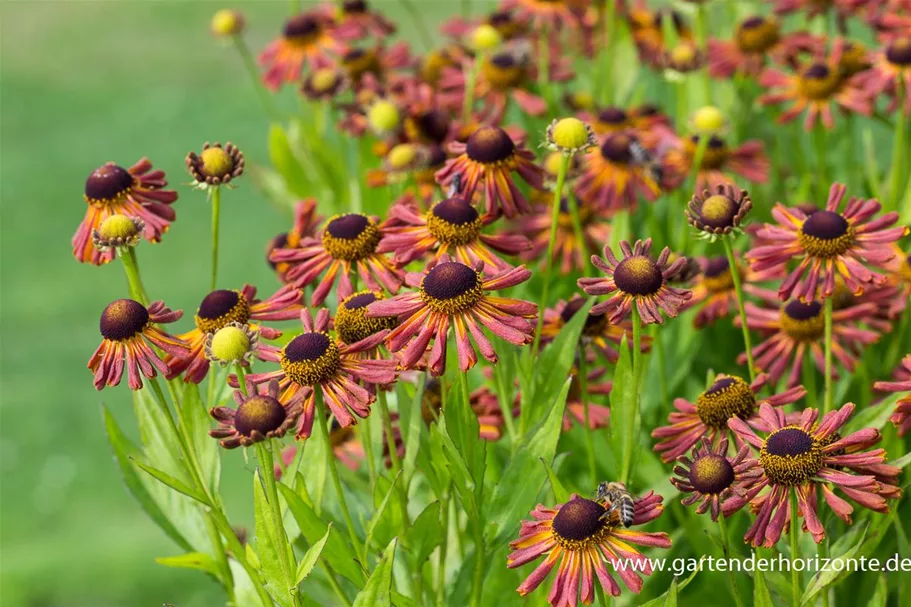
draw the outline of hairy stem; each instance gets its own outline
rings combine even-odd
[[[755,381],[756,375],[750,333],[747,324],[747,317],[745,311],[745,301],[743,293],[742,283],[734,253],[733,248],[732,238],[728,236],[723,236],[722,241],[728,261],[729,269],[734,285],[746,354],[749,374],[751,382]]]

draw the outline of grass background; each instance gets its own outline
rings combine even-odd
[[[175,208],[179,219],[160,245],[142,244],[138,250],[144,280],[152,296],[188,313],[179,326],[189,328],[194,309],[209,287],[209,207],[203,194],[190,190],[182,158],[206,141],[233,141],[245,152],[249,163],[266,163],[267,122],[235,51],[209,35],[208,22],[214,11],[227,5],[242,9],[248,18],[247,42],[256,53],[280,30],[289,2],[231,2],[90,1],[4,2],[0,24],[2,135],[0,142],[0,226],[0,321],[2,328],[0,431],[2,604],[11,607],[150,605],[209,606],[224,601],[219,588],[199,573],[161,568],[152,559],[178,551],[144,516],[122,486],[104,435],[99,404],[108,402],[123,426],[134,428],[127,387],[95,392],[85,363],[98,343],[97,317],[104,306],[127,291],[119,264],[98,268],[75,263],[69,241],[85,211],[81,190],[88,173],[109,159],[127,167],[146,154],[181,194]],[[262,256],[267,238],[288,228],[289,217],[270,206],[248,178],[223,197],[221,287],[238,288],[246,280],[269,292],[277,285]],[[239,454],[229,454],[223,468],[232,517],[242,524],[253,520],[246,489],[249,474]],[[398,20],[404,21],[396,2],[375,2]],[[438,14],[454,10],[447,2],[421,2]]]

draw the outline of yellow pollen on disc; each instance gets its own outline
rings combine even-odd
[[[585,146],[590,142],[589,130],[586,124],[577,118],[569,117],[555,122],[551,131],[551,138],[554,144],[562,149],[569,150],[575,150]]]
[[[693,114],[692,123],[698,133],[705,134],[716,133],[724,128],[726,122],[724,114],[717,107],[711,106],[705,106],[700,108]]]
[[[488,24],[483,24],[474,29],[471,35],[471,46],[476,50],[483,51],[487,51],[497,48],[502,42],[502,36],[496,28]]]
[[[398,109],[392,102],[381,100],[373,104],[369,109],[367,113],[368,122],[375,131],[383,133],[392,131],[398,126],[400,119],[400,114]]]
[[[217,36],[228,36],[237,34],[242,31],[244,24],[244,20],[242,15],[238,11],[230,9],[223,9],[216,12],[211,21],[210,26],[211,32]]]
[[[311,76],[311,85],[314,90],[318,92],[325,92],[332,88],[337,82],[338,78],[335,70],[331,68],[322,68],[313,72]]]
[[[213,355],[221,361],[230,362],[241,360],[245,354],[249,351],[250,345],[250,339],[246,333],[240,328],[233,326],[227,326],[217,331],[213,336],[211,342],[211,351]]]
[[[101,237],[106,240],[126,239],[136,235],[137,231],[137,227],[133,219],[121,214],[115,214],[105,219],[101,224],[98,232]]]
[[[693,45],[688,43],[681,43],[674,47],[671,53],[671,58],[675,65],[687,64],[695,58],[695,49]]]
[[[204,150],[200,155],[200,164],[199,169],[202,174],[208,177],[222,177],[230,173],[234,167],[234,162],[230,154],[221,147],[211,147]]]
[[[400,170],[407,168],[414,162],[417,155],[417,149],[414,145],[408,144],[400,144],[392,148],[387,155],[387,162],[391,169]]]
[[[725,218],[729,216],[733,210],[734,202],[725,196],[719,195],[713,195],[704,201],[701,211],[703,216],[708,219],[717,221]]]

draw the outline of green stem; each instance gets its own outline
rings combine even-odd
[[[465,89],[462,112],[462,126],[465,127],[470,124],[473,110],[475,90],[477,75],[484,61],[486,61],[486,55],[482,52],[478,50],[474,62],[465,65],[463,70],[465,81]]]
[[[584,431],[589,471],[591,479],[591,486],[596,487],[599,481],[597,474],[594,449],[593,432],[590,423],[590,397],[588,387],[587,373],[585,355],[585,349],[580,345],[578,352],[578,374],[580,385],[581,397],[583,402],[584,424]]]
[[[441,524],[442,534],[438,557],[437,576],[436,599],[438,607],[444,607],[445,603],[446,556],[447,557],[449,531],[449,489],[448,487],[440,497],[441,513]]]
[[[634,410],[633,415],[625,416],[630,420],[628,426],[625,430],[627,434],[627,439],[624,446],[625,451],[621,468],[621,482],[628,484],[631,473],[633,447],[637,422],[641,414],[640,410],[641,358],[641,321],[638,307],[634,301],[632,308],[633,338],[633,363],[634,395],[633,404]]]
[[[825,362],[825,396],[823,413],[829,412],[832,408],[834,400],[832,372],[832,345],[833,321],[832,317],[833,313],[833,298],[830,297],[825,300],[825,310],[824,314],[825,328],[824,340]]]
[[[539,36],[538,63],[537,75],[539,94],[543,95],[549,104],[551,103],[550,86],[550,48],[547,27],[542,27]]]
[[[238,380],[239,388],[244,396],[248,395],[247,389],[245,381],[245,376],[246,372],[244,366],[238,361],[235,365],[236,373]]]
[[[314,390],[314,398],[316,403],[317,415],[316,424],[319,428],[326,448],[326,461],[345,521],[352,546],[362,560],[362,566],[367,567],[366,548],[357,536],[353,520],[350,513],[338,472],[336,461],[331,445],[328,428],[328,418],[321,390],[317,386]]]
[[[255,443],[255,449],[260,469],[260,475],[266,492],[266,496],[276,525],[281,529],[282,538],[286,544],[288,540],[282,522],[283,518],[275,479],[273,454],[268,440]],[[282,568],[286,579],[292,579],[295,574],[288,560],[288,553],[282,545],[276,552],[278,557],[280,567]]]
[[[365,456],[367,460],[371,494],[372,496],[376,485],[377,473],[372,439],[371,422],[369,415],[361,421],[363,425],[359,433],[365,452]]]
[[[733,249],[732,237],[728,236],[722,236],[722,241],[728,261],[729,269],[734,285],[746,354],[749,374],[751,382],[755,381],[756,375],[750,333],[747,324],[747,317],[745,311],[745,301],[743,292],[742,283]]]
[[[483,582],[485,573],[485,545],[483,535],[484,526],[481,521],[475,520],[472,525],[474,533],[475,555],[475,562],[474,579],[472,587],[470,602],[471,607],[475,607],[479,605],[481,599]],[[467,372],[459,372],[458,374],[465,407],[469,410],[471,409],[468,376]]]
[[[274,123],[281,123],[281,118],[279,113],[276,109],[268,92],[261,81],[260,74],[255,61],[250,51],[241,35],[235,35],[233,38],[234,44],[255,89],[265,112],[269,120]]]
[[[135,251],[132,247],[128,247],[119,250],[119,255],[124,267],[127,278],[129,291],[132,298],[140,303],[144,305],[148,305],[148,297],[145,292],[141,279]]]
[[[790,493],[790,541],[791,559],[792,563],[791,570],[792,601],[793,607],[800,607],[801,584],[799,571],[793,566],[793,562],[798,558],[799,547],[798,546],[798,536],[800,529],[797,513],[798,505],[797,497],[795,489],[789,489]]]
[[[894,135],[892,157],[890,170],[891,182],[889,191],[891,208],[897,210],[901,196],[901,182],[907,171],[903,158],[906,145],[906,138],[907,118],[904,111],[905,101],[905,96],[911,92],[905,90],[904,84],[901,80],[897,85],[896,96],[898,107]]]
[[[221,186],[216,186],[211,190],[212,194],[211,198],[212,202],[212,218],[211,222],[212,240],[212,268],[210,286],[210,291],[214,291],[216,287],[217,283],[218,260],[219,246],[220,205],[220,196]]]
[[[568,197],[572,224],[573,226],[574,237],[577,243],[578,248],[582,254],[582,270],[584,276],[589,276],[595,267],[585,257],[590,253],[587,248],[587,244],[584,238],[584,233],[582,228],[579,210],[579,203],[575,195],[571,193]]]
[[[812,406],[816,408],[821,408],[819,403],[816,382],[816,378],[817,370],[815,361],[812,356],[805,356],[802,362],[802,379],[803,385],[807,392],[806,400],[807,406]]]
[[[722,545],[722,549],[725,559],[730,560],[730,553],[728,541],[728,536],[726,528],[725,517],[723,513],[721,513],[718,518],[719,529]],[[731,590],[737,607],[743,607],[743,605],[734,573],[732,569],[728,568],[728,575],[731,586]]]
[[[829,556],[828,543],[828,536],[823,539],[823,541],[818,544],[818,554],[820,561],[826,562]],[[823,590],[821,597],[823,605],[823,607],[829,607],[830,603],[830,587]],[[824,501],[819,501],[820,505]],[[820,494],[822,490],[820,487]]]
[[[377,402],[380,408],[383,427],[383,433],[389,453],[393,475],[396,475],[402,468],[402,464],[397,452],[391,417],[388,406],[387,397],[385,391],[378,387]],[[410,523],[407,511],[407,480],[403,476],[398,484],[399,500],[401,510],[402,522],[402,535],[406,532]]]
[[[554,249],[559,218],[559,213],[562,200],[562,191],[565,183],[567,171],[572,154],[562,154],[552,206],[551,222],[546,261],[546,267],[543,280],[542,294],[538,304],[542,310],[547,305],[549,288],[553,265]],[[536,357],[540,346],[541,331],[543,324],[543,313],[539,313],[532,351],[532,358]]]
[[[827,167],[826,163],[828,151],[826,140],[827,133],[825,127],[821,124],[817,124],[813,131],[813,137],[817,163],[818,195],[821,200],[826,198],[828,189],[830,184],[827,175]]]
[[[616,4],[615,0],[605,0],[604,15],[604,39],[603,43],[604,47],[603,71],[602,82],[596,83],[600,90],[596,98],[605,105],[610,105],[612,101],[613,85],[613,46],[614,30],[616,18]]]

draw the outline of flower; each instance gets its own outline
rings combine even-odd
[[[807,110],[803,125],[806,130],[811,130],[819,117],[826,130],[834,127],[833,103],[846,111],[851,111],[864,115],[869,115],[873,109],[868,93],[860,85],[859,76],[846,78],[840,67],[840,58],[844,45],[836,44],[833,52],[828,59],[818,59],[802,67],[796,74],[790,75],[779,70],[768,68],[762,74],[759,80],[760,86],[772,90],[759,98],[760,104],[779,104],[789,101],[793,102],[792,106],[778,117],[779,123],[785,123],[794,119],[805,110]]]
[[[486,23],[482,23],[473,30],[470,35],[470,47],[477,51],[489,51],[493,50],[503,42],[503,38],[497,29],[492,25]]]
[[[724,234],[729,234],[739,228],[746,216],[752,208],[752,201],[747,192],[729,185],[718,184],[714,189],[714,194],[707,190],[703,190],[702,194],[695,194],[688,204],[686,215],[688,223],[697,229],[713,237]]]
[[[435,174],[444,164],[447,159],[447,155],[441,146],[433,144],[427,145],[419,143],[402,143],[390,148],[383,161],[382,168],[368,170],[365,177],[367,184],[372,187],[382,187],[406,182],[405,194],[414,192],[423,202],[428,203],[438,196],[439,191],[435,179]],[[407,184],[410,179],[414,181],[414,187]]]
[[[116,214],[108,217],[102,221],[98,228],[92,231],[92,242],[96,250],[103,252],[120,248],[131,248],[136,246],[142,237],[145,224],[141,219],[124,215]]]
[[[401,267],[432,252],[431,261],[436,262],[444,255],[448,255],[469,266],[483,262],[485,272],[493,273],[514,267],[497,254],[516,255],[533,247],[528,239],[521,235],[489,235],[481,233],[481,229],[496,220],[488,215],[482,217],[468,201],[460,197],[453,197],[437,202],[426,213],[421,213],[411,201],[400,202],[390,209],[388,222],[381,227],[383,237],[376,251],[382,253],[394,253],[393,261]]]
[[[247,325],[264,339],[275,340],[283,334],[279,331],[249,321],[273,321],[294,319],[300,314],[302,291],[287,285],[264,301],[256,299],[256,288],[246,284],[242,290],[215,290],[206,295],[202,300],[194,317],[195,328],[177,336],[188,344],[189,350],[166,356],[165,361],[169,368],[167,376],[170,380],[182,374],[185,383],[200,383],[208,373],[211,359],[207,356],[206,345],[211,335],[232,324]],[[268,347],[254,352],[263,360],[270,360],[267,356]]]
[[[455,330],[460,371],[466,372],[477,363],[477,354],[469,339],[470,334],[484,358],[493,363],[498,360],[492,345],[481,329],[485,327],[497,336],[515,345],[526,345],[532,343],[535,326],[531,320],[537,315],[537,304],[520,300],[491,296],[488,292],[512,287],[529,279],[532,274],[523,266],[503,271],[488,277],[482,273],[483,264],[479,263],[472,268],[445,255],[422,274],[409,274],[406,280],[410,286],[419,287],[418,291],[406,293],[369,304],[367,316],[399,316],[399,325],[389,333],[386,341],[390,351],[397,352],[404,349],[400,363],[403,368],[413,368],[425,353],[431,340],[436,340],[430,352],[429,367],[432,374],[439,376],[445,371],[447,341],[451,330]]]
[[[710,136],[720,134],[726,131],[728,125],[727,118],[721,110],[714,106],[702,106],[693,113],[690,120],[690,126],[693,131],[701,136]]]
[[[314,282],[322,275],[311,297],[311,304],[317,306],[323,303],[336,280],[340,283],[339,292],[342,297],[352,293],[351,274],[354,270],[371,290],[379,290],[383,287],[394,294],[401,285],[400,274],[389,259],[376,251],[381,238],[376,219],[362,214],[350,213],[333,216],[327,221],[319,239],[311,237],[302,238],[297,248],[277,248],[270,253],[270,260],[276,263],[289,263],[288,268],[284,275],[285,281],[301,289]]]
[[[696,328],[706,327],[727,316],[737,307],[737,294],[727,256],[711,257],[698,260],[701,272],[692,288],[692,296],[688,303],[688,307],[700,307],[693,321]],[[755,272],[738,262],[737,271],[742,282],[748,283],[763,282],[784,277],[784,271],[779,268],[773,268],[761,273]]]
[[[906,355],[893,375],[894,381],[878,381],[873,385],[876,390],[887,392],[905,392],[909,393],[899,399],[894,413],[889,419],[898,429],[898,436],[904,436],[911,428],[911,355]]]
[[[268,89],[277,90],[285,82],[295,82],[300,79],[301,71],[305,63],[313,69],[328,67],[333,63],[333,55],[340,50],[341,32],[335,31],[336,24],[332,18],[323,12],[316,10],[301,13],[287,20],[281,36],[269,44],[259,57],[260,62],[266,70],[262,78]]]
[[[279,387],[277,381],[271,381],[264,393],[257,392],[254,385],[248,381],[246,388],[247,394],[240,390],[234,391],[234,399],[237,404],[237,409],[221,406],[210,409],[210,414],[219,424],[217,428],[209,430],[209,436],[218,439],[221,446],[227,449],[233,449],[241,446],[246,447],[268,439],[282,437],[294,424],[300,414],[300,401],[296,398],[284,404],[279,399]]]
[[[356,90],[364,86],[372,86],[389,81],[395,70],[408,67],[413,61],[406,41],[387,46],[382,41],[369,48],[353,47],[345,50],[340,57],[340,66],[344,71]]]
[[[301,241],[306,237],[312,238],[316,236],[318,226],[322,223],[324,218],[316,213],[317,201],[311,198],[296,202],[294,209],[294,222],[291,230],[277,235],[270,240],[266,248],[266,261],[275,270],[281,282],[286,282],[284,276],[290,266],[287,262],[275,263],[270,259],[272,251],[279,248],[292,249],[299,248]]]
[[[603,248],[604,259],[592,255],[591,262],[606,275],[601,278],[581,278],[576,282],[589,296],[612,295],[608,300],[595,305],[591,310],[592,314],[607,313],[611,324],[618,324],[630,314],[632,306],[636,305],[643,322],[647,324],[663,322],[659,308],[671,317],[675,317],[691,295],[690,291],[668,286],[668,279],[676,275],[686,263],[686,257],[680,257],[669,265],[670,249],[665,247],[656,261],[649,256],[652,243],[650,238],[645,241],[637,240],[631,248],[629,241],[622,241],[619,246],[623,254],[622,260],[618,261],[609,245]]]
[[[718,135],[711,135],[706,143],[698,170],[695,188],[696,192],[715,189],[720,185],[735,185],[731,173],[753,182],[764,183],[768,180],[770,164],[764,152],[764,144],[758,140],[750,140],[733,149],[729,148],[725,139]],[[677,180],[681,180],[692,171],[698,152],[700,135],[678,139],[677,146],[666,152],[666,164]]]
[[[898,86],[902,86],[904,91],[904,106],[901,110],[906,114],[911,114],[911,89],[911,35],[897,37],[887,43],[879,50],[871,55],[871,68],[858,78],[861,84],[862,88],[874,96],[886,92],[896,96]]]
[[[157,243],[177,216],[170,206],[178,197],[176,191],[161,189],[167,186],[164,172],[160,170],[153,171],[151,162],[147,158],[143,158],[127,170],[111,162],[106,163],[91,173],[86,181],[84,192],[84,199],[88,206],[85,217],[72,238],[73,254],[78,261],[99,265],[110,262],[114,257],[114,250],[99,251],[92,241],[93,231],[99,228],[104,220],[113,215],[118,214],[142,220],[144,224],[144,238]]]
[[[548,30],[552,31],[561,29],[564,25],[574,27],[581,25],[578,16],[573,12],[570,0],[501,0],[500,9],[506,11],[512,11],[518,19],[529,22],[534,30],[539,31]]]
[[[206,142],[201,153],[189,152],[186,158],[186,165],[189,172],[196,182],[198,187],[203,188],[227,184],[233,179],[240,177],[244,171],[244,156],[236,146],[229,142],[224,147],[219,143],[212,144]]]
[[[577,242],[568,197],[563,197],[560,204],[552,261],[559,262],[560,271],[565,274],[584,270],[591,254],[597,253],[602,243],[607,242],[610,236],[609,224],[597,205],[576,201],[584,244]],[[518,217],[514,222],[511,232],[515,237],[530,238],[530,248],[521,254],[521,258],[527,262],[540,261],[542,265],[546,263],[546,252],[549,246],[552,214],[553,195],[547,195],[544,203],[534,205],[530,214]]]
[[[238,11],[231,9],[221,9],[213,15],[210,25],[210,30],[213,35],[222,37],[233,36],[241,34],[245,24],[245,20],[243,14]]]
[[[667,43],[665,39],[663,22],[665,18],[669,18],[676,33],[676,38],[681,41],[694,41],[693,33],[684,21],[682,15],[674,10],[660,10],[652,11],[647,6],[645,0],[637,0],[636,5],[627,9],[626,16],[640,59],[646,64],[653,67],[660,67],[663,54]]]
[[[792,64],[800,53],[816,51],[821,43],[820,39],[808,32],[802,31],[783,35],[777,20],[772,17],[755,15],[738,22],[732,40],[710,39],[707,44],[708,49],[709,75],[719,79],[729,79],[736,74],[750,76],[758,76],[769,59],[780,64]]]
[[[397,28],[393,22],[387,19],[379,12],[371,9],[366,0],[344,0],[341,4],[341,14],[339,18],[338,31],[344,38],[357,39],[362,39],[370,35],[382,39],[395,33]]]
[[[770,384],[774,386],[775,381],[766,374],[760,374],[751,384],[736,375],[718,374],[710,386],[692,403],[682,398],[675,399],[673,403],[675,411],[670,413],[668,418],[670,425],[656,428],[650,436],[659,440],[654,449],[665,463],[670,462],[684,455],[691,449],[696,448],[701,440],[708,438],[712,444],[717,444],[719,438],[724,439],[729,433],[727,424],[728,420],[736,417],[751,425],[763,428],[762,422],[756,415],[761,402],[776,407],[794,403],[807,394],[802,386],[792,387],[784,392],[764,398],[757,397],[763,388]]]
[[[185,355],[188,346],[184,341],[165,332],[154,325],[171,323],[181,318],[183,312],[170,310],[160,301],[153,302],[147,307],[131,299],[118,299],[109,304],[101,314],[100,323],[101,343],[88,362],[88,368],[93,371],[95,390],[101,390],[106,386],[115,386],[120,383],[125,367],[128,374],[128,383],[131,390],[140,390],[143,384],[140,374],[150,379],[157,376],[157,371],[167,375],[168,368],[150,344],[173,356]]]
[[[802,302],[796,299],[781,305],[774,292],[758,289],[750,289],[750,293],[765,301],[765,307],[760,307],[750,302],[745,303],[748,328],[765,334],[765,340],[754,347],[752,353],[756,367],[768,373],[776,383],[791,364],[787,382],[789,388],[798,384],[804,357],[810,353],[820,372],[824,374],[824,322],[823,305],[818,301]],[[874,304],[866,303],[833,311],[833,354],[850,372],[855,368],[856,356],[852,353],[862,346],[871,344],[879,340],[879,333],[858,327],[858,323],[864,322],[877,312]],[[744,353],[737,359],[740,364],[746,363],[746,357]],[[833,365],[833,378],[838,375]],[[735,318],[735,323],[739,323],[739,318]]]
[[[350,84],[344,72],[336,66],[314,69],[308,73],[301,84],[300,91],[306,98],[315,101],[326,101],[334,99],[337,95]]]
[[[614,597],[620,595],[620,588],[605,564],[610,562],[615,572],[632,592],[640,593],[643,583],[639,573],[649,575],[653,572],[647,558],[632,545],[669,548],[672,542],[665,532],[656,533],[624,528],[616,515],[608,516],[607,504],[591,500],[572,494],[566,503],[547,508],[540,504],[530,513],[533,520],[523,521],[518,539],[510,543],[511,551],[507,558],[507,566],[514,569],[546,555],[545,559],[516,590],[524,596],[536,589],[559,562],[557,573],[547,600],[554,607],[576,605],[580,593],[582,603],[589,604],[593,602],[595,576],[605,591]],[[641,525],[656,519],[663,512],[662,497],[650,491],[645,495],[635,499],[633,526]]]
[[[818,517],[817,502],[817,488],[835,515],[850,525],[853,507],[845,500],[835,495],[833,489],[837,487],[858,504],[880,513],[888,512],[888,499],[897,499],[902,492],[896,485],[900,468],[884,464],[886,455],[884,449],[866,450],[880,441],[880,432],[872,428],[862,429],[843,437],[838,433],[856,408],[850,402],[838,410],[829,412],[818,423],[819,411],[811,408],[805,409],[796,423],[789,424],[783,411],[763,403],[758,414],[768,427],[762,439],[742,420],[734,418],[728,422],[730,429],[759,451],[759,457],[746,461],[763,471],[756,483],[743,496],[735,496],[724,502],[723,511],[727,516],[754,499],[765,487],[771,490],[759,499],[757,518],[743,539],[754,546],[772,547],[780,538],[792,515],[803,516],[805,529],[811,533],[815,542],[819,543],[825,538],[825,530]],[[792,488],[797,495],[798,511],[791,513],[788,497]]]
[[[442,169],[436,173],[436,180],[444,187],[449,188],[455,179],[459,179],[459,195],[470,200],[481,187],[485,199],[487,215],[497,215],[502,212],[509,219],[521,213],[528,213],[531,209],[527,200],[515,184],[511,174],[516,173],[530,186],[539,190],[543,188],[543,170],[534,163],[534,154],[525,148],[523,138],[514,139],[505,129],[494,126],[486,126],[478,129],[470,135],[466,143],[454,142],[449,145],[449,151],[458,156],[448,160]]]
[[[706,62],[706,53],[695,42],[688,40],[683,40],[670,50],[665,50],[660,57],[660,63],[666,68],[684,74],[698,70],[704,66]]]
[[[205,355],[209,361],[218,363],[222,366],[227,366],[231,364],[240,364],[244,366],[249,366],[251,359],[259,347],[259,330],[252,328],[248,325],[235,322],[231,323],[213,333],[206,334],[204,348]]]
[[[846,185],[834,183],[830,189],[826,207],[808,216],[798,209],[788,209],[778,202],[772,210],[772,215],[778,224],[766,224],[756,235],[770,244],[754,248],[747,255],[754,270],[762,271],[772,267],[785,265],[794,258],[801,258],[800,262],[779,287],[779,297],[785,301],[795,293],[802,302],[831,297],[834,292],[836,276],[840,276],[855,295],[861,295],[868,283],[883,284],[887,278],[870,270],[863,263],[881,267],[895,256],[895,251],[890,245],[909,233],[909,227],[903,226],[887,229],[898,220],[898,212],[891,212],[874,219],[874,215],[881,210],[881,204],[874,199],[865,200],[851,197],[842,213],[837,211],[846,193]]]
[[[367,317],[367,307],[372,303],[386,298],[383,292],[377,291],[364,290],[353,294],[343,299],[339,304],[333,323],[333,327],[340,340],[346,344],[354,344],[370,337],[382,331],[394,329],[396,322],[395,317]],[[370,354],[366,350],[363,354]]]
[[[621,345],[623,336],[626,335],[628,347],[632,348],[632,323],[626,320],[618,324],[611,324],[604,312],[596,313],[589,311],[580,336],[580,343],[587,350],[603,355],[609,362],[616,363],[620,355],[615,346]],[[587,299],[575,294],[569,301],[559,300],[552,309],[548,308],[544,309],[541,333],[541,344],[547,344],[554,340],[567,323],[584,307]],[[643,336],[641,347],[642,352],[650,351],[651,337]]]
[[[548,127],[546,133],[548,144],[554,149],[566,155],[573,155],[577,153],[586,151],[596,145],[594,134],[591,126],[576,118],[571,117],[558,120],[554,119]]]
[[[282,368],[278,371],[247,375],[248,379],[256,385],[274,380],[279,381],[282,400],[290,399],[300,392],[303,396],[302,411],[296,430],[297,439],[306,439],[311,435],[316,409],[316,390],[320,390],[321,396],[332,414],[343,428],[357,423],[354,415],[366,419],[376,397],[372,391],[358,384],[359,380],[370,384],[389,384],[396,380],[396,361],[359,357],[360,353],[373,349],[386,337],[386,330],[353,344],[341,343],[328,333],[329,311],[321,308],[314,319],[306,308],[300,314],[304,331],[286,344],[273,358]]]
[[[581,202],[603,209],[609,216],[621,210],[633,211],[637,207],[638,197],[651,201],[656,198],[660,190],[658,182],[662,179],[659,165],[646,165],[636,161],[631,150],[638,146],[644,150],[643,143],[633,131],[627,130],[607,134],[601,141],[600,146],[592,149],[582,156],[582,173],[576,183],[575,192]]]
[[[711,509],[711,519],[717,522],[722,502],[735,494],[742,496],[746,487],[762,474],[749,460],[745,461],[750,451],[749,445],[743,443],[733,459],[728,456],[728,439],[723,437],[715,448],[709,438],[703,437],[698,445],[693,448],[690,457],[681,456],[673,470],[675,475],[669,480],[680,492],[692,494],[680,500],[685,507],[699,502],[695,513],[703,514]]]

